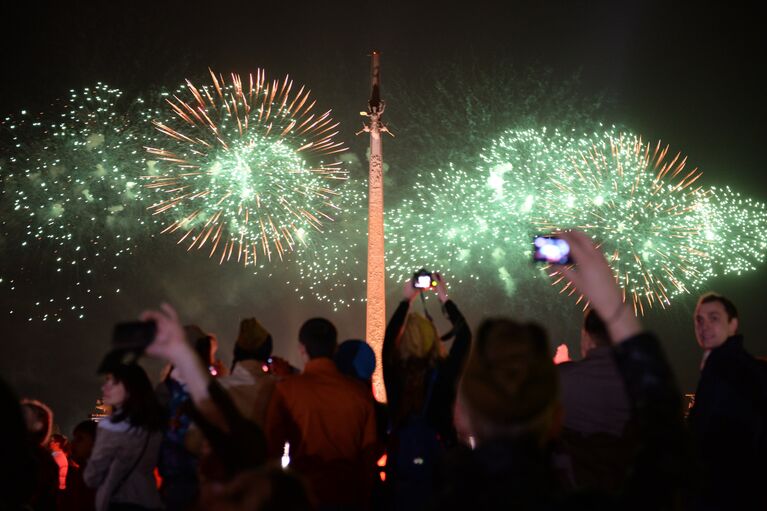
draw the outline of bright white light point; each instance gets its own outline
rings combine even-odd
[[[502,186],[504,181],[502,175],[496,174],[491,174],[489,178],[488,179],[488,185],[492,187],[493,188],[498,188]]]
[[[532,208],[534,202],[534,198],[532,195],[528,195],[525,200],[520,209],[523,212],[529,212]]]
[[[283,452],[283,454],[281,458],[281,465],[283,469],[287,468],[289,466],[290,462],[290,458],[289,454],[290,450],[290,446],[289,442],[285,442]]]
[[[604,204],[604,199],[602,196],[598,196],[594,199],[594,203],[596,206],[600,206]]]

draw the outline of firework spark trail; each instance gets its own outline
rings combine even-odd
[[[459,284],[465,279],[478,279],[476,272],[485,262],[485,258],[489,256],[488,247],[499,234],[490,223],[494,212],[492,203],[487,200],[487,188],[482,180],[478,180],[470,173],[449,166],[444,170],[419,173],[416,186],[411,189],[411,197],[403,200],[396,209],[386,215],[387,273],[398,283],[411,277],[414,271],[423,268],[442,272],[448,281]]]
[[[645,143],[636,135],[608,131],[595,137],[589,150],[583,151],[572,163],[569,183],[561,178],[552,180],[551,192],[545,200],[547,215],[541,217],[537,224],[543,229],[570,227],[582,230],[598,240],[624,292],[624,298],[632,304],[636,314],[644,314],[647,307],[668,306],[672,297],[699,288],[714,275],[713,260],[710,253],[711,243],[705,239],[705,212],[703,204],[709,193],[700,186],[701,171],[688,168],[686,159],[679,154],[671,156],[667,145]],[[552,272],[556,284],[563,283],[562,292],[577,293],[570,283],[558,278],[556,272]]]
[[[362,179],[352,179],[346,184],[347,190],[339,204],[345,213],[338,221],[328,224],[325,235],[322,239],[316,242],[310,242],[308,249],[301,252],[296,260],[297,270],[306,290],[319,301],[330,303],[334,309],[347,308],[356,303],[364,303],[365,297],[366,269],[365,261],[367,228],[367,182]]]
[[[144,186],[160,193],[162,198],[150,207],[153,215],[169,216],[171,220],[162,232],[183,232],[178,243],[187,242],[188,250],[205,249],[220,262],[235,260],[244,265],[258,265],[261,257],[282,259],[315,233],[322,233],[326,223],[334,221],[343,190],[340,185],[349,177],[339,161],[325,162],[321,159],[345,151],[346,147],[335,138],[339,133],[339,123],[334,121],[329,110],[321,113],[315,110],[316,101],[305,87],[298,88],[288,76],[281,80],[268,81],[263,69],[245,80],[233,73],[228,81],[211,71],[211,85],[197,87],[189,82],[167,101],[173,115],[153,123],[160,134],[146,150],[161,162],[159,175],[146,176],[150,182]]]
[[[388,272],[400,280],[422,265],[445,271],[454,281],[469,278],[501,288],[512,296],[519,281],[531,279],[534,274],[529,266],[531,234],[566,228],[580,228],[600,243],[628,300],[638,315],[657,305],[666,308],[675,296],[697,290],[715,275],[754,270],[756,262],[762,262],[767,244],[767,213],[764,205],[725,189],[703,188],[700,171],[689,168],[685,157],[669,152],[668,145],[644,143],[640,137],[613,128],[583,136],[544,130],[506,130],[480,154],[481,165],[469,172],[449,166],[445,170],[417,173],[419,185],[414,191],[414,198],[407,199],[387,217]],[[583,307],[587,305],[576,289],[557,272],[548,270],[562,293],[576,296]]]
[[[146,230],[140,207],[132,207],[140,200],[141,190],[138,177],[143,170],[144,158],[137,127],[132,123],[129,109],[123,108],[121,91],[103,84],[71,92],[69,97],[52,105],[51,111],[36,115],[23,110],[20,115],[5,118],[1,125],[3,152],[6,158],[0,165],[0,204],[3,210],[4,233],[10,245],[21,251],[14,271],[17,275],[13,288],[27,283],[46,282],[52,296],[40,296],[30,320],[34,318],[59,321],[68,314],[83,318],[85,295],[100,298],[108,289],[104,283],[133,251]],[[52,289],[57,284],[67,289],[64,293],[57,293]]]
[[[715,269],[719,275],[733,274],[740,275],[745,272],[756,270],[756,265],[764,262],[767,251],[767,211],[764,203],[743,196],[727,187],[711,187],[702,203],[704,227],[703,235],[709,244],[708,249],[714,262]]]
[[[423,267],[442,271],[450,282],[460,284],[465,280],[500,286],[509,296],[514,293],[520,281],[529,278],[529,256],[531,236],[536,229],[532,219],[539,216],[543,197],[547,194],[552,177],[563,175],[572,157],[578,154],[572,139],[555,130],[506,130],[475,159],[479,162],[476,168],[465,170],[449,164],[446,168],[417,174],[417,185],[412,191],[412,197],[403,200],[393,212],[387,215],[387,272],[400,281],[412,275],[413,270]]]
[[[67,293],[41,296],[31,317],[56,320],[84,315],[85,296],[103,296],[113,274],[148,237],[157,219],[171,217],[162,230],[178,233],[189,249],[204,249],[219,262],[234,259],[245,265],[285,256],[299,246],[307,246],[293,262],[309,293],[338,307],[364,301],[365,190],[363,180],[350,180],[341,162],[322,163],[321,158],[343,150],[329,112],[313,114],[314,100],[287,79],[269,82],[261,70],[245,84],[234,74],[229,83],[215,75],[211,86],[198,88],[189,83],[168,100],[172,114],[163,119],[157,108],[142,108],[139,118],[122,108],[120,91],[101,84],[76,92],[45,114],[7,117],[0,124],[3,158],[0,162],[0,206],[5,246],[22,250],[22,279],[9,278],[8,268],[0,276],[0,284],[12,290],[42,279],[63,283]],[[700,173],[662,144],[644,144],[639,137],[613,128],[587,135],[541,129],[506,130],[475,158],[476,169],[446,163],[440,170],[411,172],[415,184],[386,215],[388,274],[398,284],[422,266],[443,272],[451,283],[476,281],[514,296],[519,282],[530,280],[529,245],[532,232],[576,226],[598,239],[637,315],[656,305],[666,307],[676,295],[701,288],[712,276],[754,271],[767,252],[767,212],[764,205],[727,188],[704,187]],[[571,284],[554,274],[560,292],[579,296]],[[139,185],[142,176],[150,181],[147,189]],[[143,211],[151,203],[153,218]],[[149,160],[143,146],[151,146]]]

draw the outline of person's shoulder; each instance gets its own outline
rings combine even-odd
[[[747,368],[755,368],[759,367],[759,361],[750,353],[745,348],[741,339],[730,338],[720,346],[712,350],[706,360],[703,372],[713,373],[717,373],[723,370],[731,370],[736,367]]]
[[[579,375],[582,371],[584,367],[584,360],[573,361],[562,362],[556,365],[557,371],[559,372],[560,378],[568,378],[573,377]]]
[[[308,380],[307,375],[303,374],[296,374],[284,377],[274,378],[274,382],[275,392],[284,393],[289,393],[297,391],[310,383]]]
[[[364,400],[367,401],[371,400],[371,393],[367,385],[360,380],[348,375],[343,374],[340,371],[335,373],[331,379],[326,381],[330,382],[336,391],[352,399]]]
[[[110,432],[127,431],[127,422],[124,421],[120,422],[113,422],[110,418],[106,418],[97,422],[97,429],[100,433],[103,431]]]
[[[348,390],[348,392],[352,394],[358,398],[367,401],[371,401],[371,392],[367,384],[359,380],[349,376],[345,376],[345,380],[344,385]]]
[[[371,412],[375,410],[375,398],[370,390],[363,382],[349,378],[350,380],[349,393],[353,395],[355,400],[367,408],[370,408]]]

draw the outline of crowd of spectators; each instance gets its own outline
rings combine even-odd
[[[507,317],[486,318],[472,331],[440,274],[433,274],[434,290],[452,329],[441,336],[431,317],[414,312],[413,301],[426,290],[405,282],[403,297],[386,326],[381,358],[387,402],[377,400],[371,383],[377,359],[366,341],[354,338],[339,344],[336,327],[327,318],[311,318],[301,326],[298,336],[302,370],[273,355],[274,341],[268,329],[268,317],[242,319],[229,369],[216,358],[218,340],[198,326],[182,324],[175,309],[167,304],[142,314],[140,320],[153,326],[145,354],[167,363],[156,388],[141,365],[105,358],[102,395],[111,413],[99,422],[85,421],[76,426],[70,437],[54,432],[54,415],[48,406],[34,399],[20,399],[6,383],[0,380],[0,405],[3,411],[0,474],[0,510],[248,510],[687,509],[692,510],[767,509],[767,493],[759,486],[767,474],[767,365],[744,350],[737,309],[728,298],[708,292],[699,299],[694,316],[695,333],[703,355],[694,406],[685,420],[681,396],[660,341],[643,327],[625,300],[605,259],[587,235],[574,231],[560,234],[569,243],[575,264],[556,268],[589,300],[581,331],[581,358],[573,362],[555,358],[544,326]]]

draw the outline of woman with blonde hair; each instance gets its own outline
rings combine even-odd
[[[457,383],[470,348],[471,334],[464,318],[454,303],[448,298],[446,284],[439,273],[430,274],[431,288],[436,292],[443,309],[453,327],[451,333],[442,337],[454,339],[449,352],[444,349],[440,335],[430,318],[410,311],[412,301],[426,289],[414,286],[414,280],[407,281],[404,288],[404,297],[387,325],[382,354],[384,380],[389,407],[389,440],[387,444],[386,478],[391,509],[422,509],[430,497],[434,468],[444,451],[457,443],[457,436],[453,421],[453,409]]]

